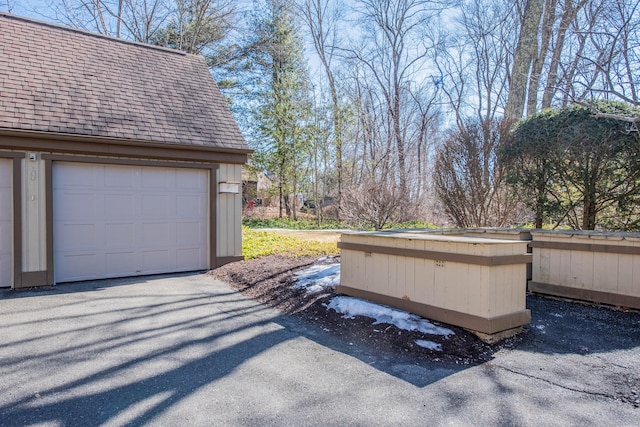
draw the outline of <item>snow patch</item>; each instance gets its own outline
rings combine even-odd
[[[441,344],[426,340],[416,340],[415,342],[418,346],[435,351],[442,351],[442,346]]]
[[[322,291],[324,288],[337,286],[340,282],[340,266],[339,262],[334,264],[322,265],[315,265],[299,272],[295,273],[294,276],[297,281],[294,287],[297,288],[305,288],[307,292],[313,293]]]
[[[435,335],[442,335],[446,336],[455,334],[454,332],[446,328],[435,326],[427,320],[413,314],[407,312],[376,304],[353,297],[339,296],[331,300],[327,307],[334,310],[339,313],[343,314],[345,318],[353,318],[358,315],[369,317],[375,319],[374,324],[378,324],[385,323],[394,325],[400,329],[411,331],[415,330],[426,334]]]

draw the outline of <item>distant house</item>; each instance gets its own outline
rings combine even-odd
[[[272,195],[273,181],[266,172],[255,170],[255,168],[248,167],[244,169],[242,178],[243,180],[243,206],[262,206],[277,203],[272,200]]]
[[[242,136],[202,58],[169,49],[135,43],[0,13],[0,286],[20,288],[81,280],[209,269],[241,258],[241,168],[251,151]]]

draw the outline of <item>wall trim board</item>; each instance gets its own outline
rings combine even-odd
[[[21,281],[20,286],[16,286],[15,289],[20,289],[36,287],[47,286],[42,284],[48,281],[47,280],[48,272],[46,271],[35,271],[31,272],[21,272]]]
[[[562,250],[577,251],[601,253],[619,254],[640,255],[640,246],[622,246],[605,244],[583,243],[577,243],[573,241],[569,242],[563,242],[535,241],[536,240],[529,242],[529,246],[533,248],[545,249]]]
[[[491,318],[487,318],[479,316],[455,311],[417,302],[384,295],[343,285],[339,285],[336,289],[337,293],[351,296],[368,300],[414,313],[429,319],[449,324],[459,326],[474,331],[481,332],[487,334],[493,334],[519,327],[530,322],[531,318],[530,310],[526,309],[521,311]]]
[[[248,155],[253,150],[237,150],[193,145],[162,143],[147,141],[122,140],[91,136],[63,134],[50,134],[39,132],[0,130],[0,148],[15,149],[26,151],[49,152],[89,155],[162,159],[172,160],[199,161],[205,160],[209,162],[243,164],[247,162]]]
[[[609,305],[632,308],[636,309],[640,309],[640,297],[619,294],[608,292],[579,288],[529,281],[529,291],[536,293],[550,295],[566,298],[605,304]]]
[[[217,268],[227,264],[234,262],[242,261],[246,258],[243,256],[228,256],[224,257],[218,257],[217,260],[217,265],[214,267]]]
[[[492,256],[473,255],[423,250],[391,247],[361,244],[346,242],[338,242],[338,248],[346,250],[350,250],[368,253],[375,253],[396,256],[436,260],[487,266],[495,266],[532,263],[532,254]]]

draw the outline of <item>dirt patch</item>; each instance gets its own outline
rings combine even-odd
[[[277,254],[266,257],[229,264],[211,272],[217,279],[225,282],[249,297],[270,305],[284,313],[300,317],[312,327],[316,327],[343,339],[347,344],[356,343],[391,356],[409,356],[419,359],[469,365],[474,365],[490,360],[496,352],[503,348],[511,348],[521,338],[515,337],[493,345],[486,344],[470,332],[450,325],[443,325],[455,333],[448,336],[424,334],[420,332],[402,330],[391,324],[373,324],[374,320],[363,316],[357,316],[352,319],[345,319],[342,314],[327,308],[327,304],[336,294],[334,289],[329,288],[317,293],[308,293],[304,289],[293,287],[296,282],[294,273],[315,264],[326,264],[339,262],[339,258],[321,259],[310,257],[292,259]],[[441,344],[441,351],[428,349],[417,344],[421,340]]]

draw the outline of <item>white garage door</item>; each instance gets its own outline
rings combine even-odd
[[[12,272],[13,258],[12,253],[13,249],[12,204],[12,160],[0,159],[0,287],[10,287],[12,283]]]
[[[208,269],[208,171],[197,169],[125,166],[59,162],[53,164],[54,273],[56,282],[64,282],[103,278]]]

